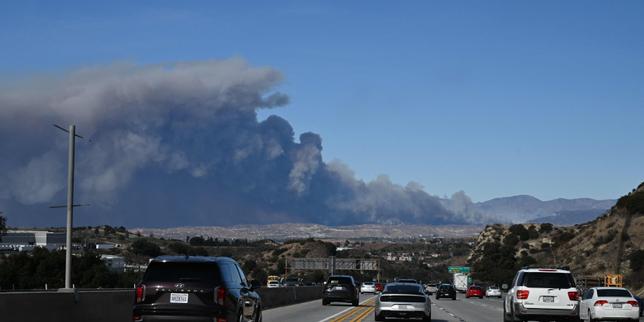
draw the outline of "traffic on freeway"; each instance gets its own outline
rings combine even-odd
[[[348,303],[334,303],[323,307],[319,300],[283,307],[266,310],[263,316],[263,322],[368,322],[375,321],[375,304],[377,295],[360,295],[360,303],[355,307]],[[503,322],[503,298],[466,298],[464,294],[459,293],[455,301],[448,298],[436,300],[431,296],[432,321],[439,322]],[[408,321],[402,319],[388,319],[385,321]],[[644,322],[644,318],[640,317],[637,321]],[[410,321],[421,321],[419,318]]]

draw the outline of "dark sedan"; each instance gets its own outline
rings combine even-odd
[[[327,305],[332,302],[348,302],[355,306],[359,305],[359,292],[355,281],[352,276],[344,275],[334,275],[329,277],[325,285],[325,288],[323,292],[322,304]]]
[[[452,298],[452,300],[456,300],[456,290],[453,285],[449,284],[440,284],[436,292],[436,299],[445,298]]]

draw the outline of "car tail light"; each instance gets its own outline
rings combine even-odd
[[[633,300],[629,301],[626,302],[626,303],[631,305],[633,307],[639,307],[639,303],[637,301]]]
[[[529,290],[518,290],[516,294],[517,294],[517,299],[527,299],[529,295]]]
[[[570,300],[574,301],[575,300],[579,300],[579,292],[575,291],[570,291],[569,293],[568,291],[568,296]]]
[[[224,287],[218,287],[216,288],[215,289],[215,303],[219,304],[219,305],[223,306],[225,302],[226,290]]]
[[[145,289],[146,291],[145,285],[140,285],[136,288],[135,293],[135,303],[140,303],[144,301],[145,299]]]
[[[605,304],[608,304],[608,301],[606,300],[597,300],[594,304],[594,306],[601,306]]]

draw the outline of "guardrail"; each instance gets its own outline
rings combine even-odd
[[[130,322],[132,318],[132,307],[134,300],[134,289],[99,289],[95,290],[81,289],[75,289],[74,292],[40,291],[18,292],[0,292],[0,321],[5,322],[79,322],[83,321],[102,322]],[[304,302],[321,298],[322,292],[322,287],[318,286],[302,287],[262,288],[257,292],[261,295],[264,309]]]

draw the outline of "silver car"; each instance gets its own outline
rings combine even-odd
[[[385,285],[383,292],[377,298],[375,304],[375,321],[384,321],[386,317],[405,318],[422,318],[423,321],[431,321],[431,301],[420,284],[404,283],[390,283]]]

